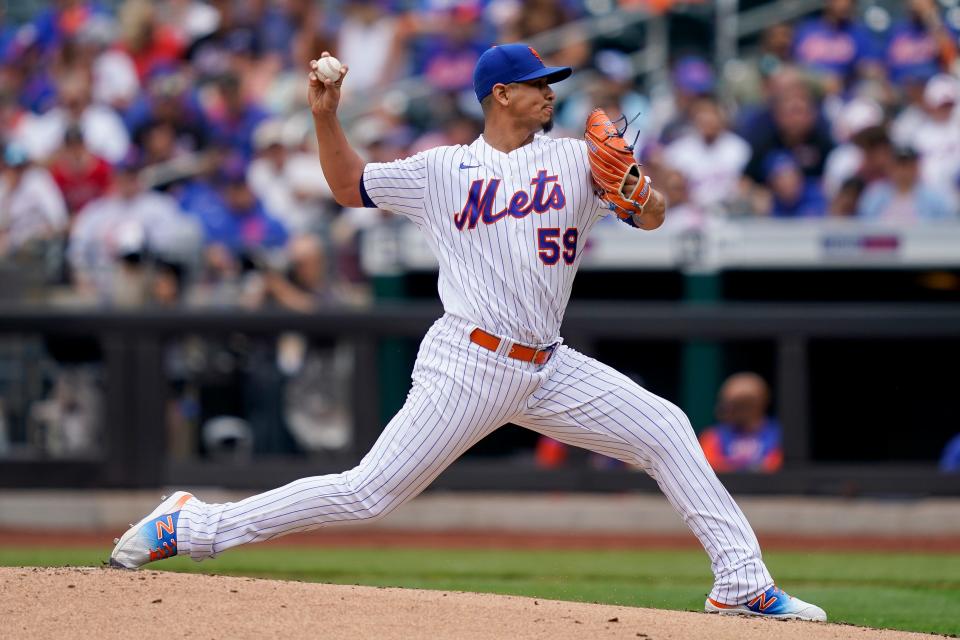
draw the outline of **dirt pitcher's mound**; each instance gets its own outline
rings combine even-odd
[[[825,624],[735,618],[712,615],[479,594],[319,584],[148,571],[83,568],[42,569],[32,568],[0,568],[0,634],[5,638],[80,638],[195,639],[248,638],[394,640],[430,639],[548,639],[747,640],[765,638],[784,640],[859,639],[868,640],[929,639],[928,635]]]

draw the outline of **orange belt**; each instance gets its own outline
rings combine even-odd
[[[546,364],[551,357],[557,345],[552,345],[545,348],[536,348],[514,343],[508,354],[509,357],[527,362],[531,362],[540,365]],[[501,339],[477,327],[471,332],[470,337],[471,341],[480,346],[492,351],[496,351],[500,347]]]

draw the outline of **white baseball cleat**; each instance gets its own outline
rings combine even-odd
[[[135,569],[149,562],[177,555],[176,527],[181,509],[186,502],[193,497],[190,493],[179,491],[163,500],[157,508],[131,528],[120,538],[115,541],[116,545],[111,553],[109,562],[112,567]]]
[[[777,619],[794,619],[812,621],[825,622],[827,618],[825,611],[819,607],[789,595],[774,585],[758,596],[746,603],[735,605],[724,604],[707,597],[705,604],[705,611],[709,613],[717,613],[729,615],[744,615],[765,617]]]

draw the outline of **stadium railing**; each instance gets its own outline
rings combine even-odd
[[[0,487],[139,487],[212,485],[237,488],[267,488],[302,476],[342,471],[358,461],[383,428],[377,400],[383,380],[377,350],[380,340],[396,338],[419,338],[441,311],[436,303],[397,303],[364,310],[330,310],[307,315],[276,312],[196,311],[153,312],[100,310],[55,311],[48,308],[0,308],[0,335],[95,336],[102,346],[105,374],[105,448],[101,457],[83,460],[60,460],[37,456],[3,459],[0,468]],[[943,475],[931,464],[827,464],[810,461],[809,380],[808,346],[811,340],[855,338],[914,340],[960,337],[960,305],[830,304],[725,304],[700,306],[671,303],[584,303],[570,305],[563,331],[577,347],[600,339],[661,340],[770,340],[775,344],[778,411],[784,426],[785,469],[776,475],[731,474],[728,484],[733,491],[759,493],[886,493],[934,495],[960,495],[960,474]],[[263,457],[238,463],[169,457],[165,415],[164,340],[182,334],[221,335],[231,332],[272,337],[289,331],[350,341],[355,349],[352,390],[353,445],[341,454],[318,459]],[[505,461],[463,460],[444,473],[435,485],[440,488],[486,490],[654,490],[654,484],[633,471],[581,468],[542,470]]]

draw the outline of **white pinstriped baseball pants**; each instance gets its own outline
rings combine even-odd
[[[413,384],[403,407],[387,426],[371,450],[355,468],[342,473],[305,478],[235,503],[207,504],[193,498],[183,507],[177,527],[178,549],[199,561],[234,547],[333,524],[357,523],[383,517],[425,489],[435,477],[479,440],[509,421],[569,444],[583,447],[642,467],[653,478],[709,554],[716,582],[709,596],[723,603],[741,603],[763,592],[774,583],[761,558],[758,542],[744,515],[708,465],[687,417],[678,407],[649,392],[615,370],[562,345],[543,367],[516,360],[471,343],[468,333],[476,326],[454,316],[445,316],[434,324],[421,344],[413,374]]]

